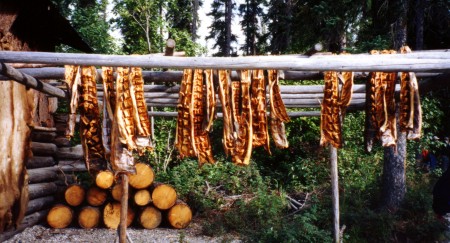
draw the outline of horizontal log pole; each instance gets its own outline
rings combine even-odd
[[[29,169],[27,170],[29,177],[29,184],[33,184],[38,183],[55,181],[57,178],[56,168],[52,167]]]
[[[258,56],[236,57],[178,57],[162,56],[114,55],[92,54],[66,53],[34,52],[22,52],[0,51],[0,62],[7,63],[30,63],[63,65],[67,64],[74,65],[116,66],[137,66],[147,68],[166,68],[183,69],[187,68],[216,69],[232,69],[236,70],[257,69],[296,70],[305,71],[400,71],[433,72],[446,71],[450,69],[450,52],[446,51],[424,52],[414,52],[410,54],[370,55],[365,54],[351,55],[315,55],[309,58],[301,55],[277,56]]]
[[[24,218],[22,222],[15,230],[4,232],[0,235],[0,242],[3,242],[7,240],[17,234],[23,231],[27,228],[31,227],[41,222],[47,215],[49,211],[50,210],[45,209],[26,216]]]
[[[322,92],[320,93],[304,93],[300,94],[282,93],[281,97],[284,99],[309,99],[318,98],[322,99],[323,98],[323,94]],[[152,101],[152,99],[159,98],[177,99],[179,98],[179,94],[178,93],[174,93],[156,92],[157,93],[149,92],[145,92],[144,96],[148,102]],[[365,93],[353,93],[352,98],[352,99],[359,98],[365,98]],[[97,94],[99,98],[103,98],[103,92],[98,92]],[[269,98],[269,96],[266,97]]]
[[[31,134],[31,141],[35,142],[52,143],[53,143],[57,135],[56,132],[37,131],[33,130]]]
[[[303,117],[320,116],[320,111],[298,111],[296,112],[288,112],[288,115],[291,117]],[[152,112],[148,112],[149,116],[160,117],[176,117],[178,116],[178,112],[165,112],[156,111]],[[217,115],[218,118],[222,118],[223,116],[223,114],[219,112]],[[269,113],[266,114],[269,115]]]
[[[53,196],[47,196],[45,197],[37,198],[29,201],[28,204],[27,208],[26,215],[28,215],[41,210],[49,208],[53,205],[55,201],[55,197]]]
[[[285,98],[284,97],[283,102],[286,106],[293,107],[309,107],[306,105],[313,105],[310,107],[318,107],[322,101],[322,99],[321,98],[311,99],[291,99]],[[148,107],[152,106],[165,107],[176,107],[178,104],[178,99],[154,98],[156,99],[152,99],[146,100]],[[365,98],[360,98],[356,99],[352,99],[350,105],[351,106],[356,104],[360,104],[365,102]],[[221,103],[217,103],[217,107],[221,107]]]
[[[314,94],[323,93],[324,85],[280,85],[280,90],[282,95],[285,94],[308,94],[312,93]],[[175,86],[157,85],[144,85],[144,93],[159,93],[163,92],[168,93],[179,93],[180,89],[179,85]],[[353,93],[365,93],[365,84],[356,84],[353,88]],[[100,94],[102,94],[103,87],[101,85],[97,85],[97,88]],[[396,85],[396,89],[399,89],[400,85]]]
[[[73,161],[73,163],[69,164],[62,164],[57,166],[59,170],[60,170],[66,173],[69,172],[83,172],[87,171],[86,165],[85,165],[84,161],[78,160],[77,161]]]
[[[84,154],[83,150],[82,145],[75,145],[77,146],[69,147],[64,147],[58,148],[58,149],[55,156],[60,160],[69,159],[77,160],[78,159],[83,159],[83,154]]]
[[[56,128],[52,127],[45,127],[37,126],[33,126],[32,130],[33,132],[37,131],[42,132],[56,132]]]
[[[142,74],[144,81],[149,82],[160,83],[164,83],[173,82],[177,83],[181,82],[183,71],[143,71]],[[49,68],[23,68],[18,70],[33,77],[37,79],[58,79],[63,80],[64,78],[65,69],[61,67],[53,67]],[[315,71],[289,71],[285,70],[284,73],[284,77],[279,77],[283,80],[316,80],[323,79],[323,72]],[[416,73],[416,78],[427,78],[434,77],[442,73]],[[362,79],[367,78],[370,72],[354,72],[354,79]],[[236,71],[231,71],[231,80],[235,81],[239,81],[240,77]],[[97,69],[97,81],[100,82],[101,80],[101,69]],[[9,78],[5,76],[0,74],[0,80],[9,80]],[[64,86],[59,88],[65,88]]]
[[[55,165],[55,161],[53,157],[51,156],[33,156],[33,157],[29,159],[26,165],[27,169],[34,169],[38,168],[49,167]]]
[[[57,187],[55,183],[53,182],[47,182],[45,183],[31,184],[28,186],[29,194],[29,200],[42,197],[54,194],[57,190]]]
[[[57,97],[62,98],[68,98],[68,97],[67,93],[60,89],[52,86],[34,78],[35,77],[22,73],[19,71],[15,69],[4,63],[0,63],[0,73],[9,78],[30,88],[32,88],[46,94]]]
[[[34,155],[43,156],[50,156],[54,155],[57,151],[57,147],[55,144],[51,143],[32,142],[31,143],[31,149]]]

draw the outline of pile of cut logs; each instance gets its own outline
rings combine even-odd
[[[86,188],[78,184],[74,184],[67,186],[64,192],[64,202],[54,205],[50,210],[47,216],[47,221],[48,225],[54,228],[65,228],[69,226],[77,224],[81,227],[86,229],[90,229],[103,226],[110,229],[115,229],[119,228],[122,191],[122,186],[120,181],[114,182],[114,176],[110,181],[107,176],[101,183],[97,182],[93,186]],[[164,222],[169,226],[180,229],[188,226],[192,217],[192,212],[188,205],[177,198],[176,190],[172,186],[154,181],[154,173],[149,165],[142,163],[136,163],[136,175],[129,175],[129,203],[127,219],[127,226],[129,226],[135,221],[140,226],[146,229],[152,229],[157,227]]]

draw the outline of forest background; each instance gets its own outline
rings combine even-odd
[[[346,0],[331,1],[311,0],[243,0],[239,4],[231,0],[213,0],[210,7],[199,0],[52,0],[96,53],[113,54],[143,54],[163,52],[167,37],[176,40],[176,51],[184,51],[189,56],[211,55],[216,56],[256,55],[304,53],[317,43],[322,43],[328,52],[366,53],[373,49],[396,49],[407,43],[413,50],[444,49],[450,48],[450,2],[446,0]],[[217,164],[199,168],[195,159],[180,159],[174,149],[175,118],[155,118],[155,153],[137,158],[150,164],[155,169],[157,180],[174,185],[181,196],[193,208],[196,218],[203,226],[203,233],[209,235],[239,235],[243,240],[269,242],[297,242],[312,241],[328,242],[332,240],[332,222],[330,176],[327,148],[319,147],[320,129],[320,117],[299,117],[286,124],[290,148],[283,150],[273,147],[271,156],[261,149],[254,149],[251,165],[247,167],[236,167],[223,153],[221,141],[221,120],[216,121],[211,135]],[[352,242],[406,242],[432,242],[444,240],[444,225],[437,220],[431,208],[433,184],[442,173],[440,168],[429,170],[420,160],[421,149],[428,149],[439,156],[444,144],[439,138],[450,135],[449,77],[444,75],[437,89],[428,89],[421,93],[423,115],[423,137],[419,142],[408,141],[404,151],[399,153],[406,159],[386,156],[393,152],[378,146],[370,153],[364,153],[364,111],[354,111],[347,114],[343,123],[344,148],[338,151],[341,215],[344,240]],[[406,176],[400,185],[386,185],[385,176],[400,176],[386,168],[395,163],[404,165],[402,169]],[[211,21],[206,33],[199,33],[199,9],[209,9],[206,16]],[[323,80],[286,81],[282,84],[322,84]],[[233,21],[238,22],[242,32],[238,34],[232,26]],[[60,52],[75,52],[66,46],[60,46]],[[205,40],[198,39],[204,35],[213,48],[204,45]],[[237,34],[242,39],[243,43],[237,43]],[[114,33],[120,33],[120,41],[115,37]],[[419,80],[421,84],[435,80]],[[386,188],[394,188],[394,195]],[[299,201],[300,205],[293,204],[293,200]]]

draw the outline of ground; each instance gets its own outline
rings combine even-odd
[[[104,228],[100,228],[89,230],[74,227],[63,229],[53,229],[43,225],[35,225],[18,234],[3,243],[34,242],[53,242],[57,243],[74,242],[93,242],[97,243],[106,242],[115,242],[117,239],[117,231]],[[199,226],[195,222],[190,224],[188,228],[180,230],[165,228],[158,228],[150,230],[132,227],[127,230],[131,239],[135,243],[140,243],[149,242],[156,243],[179,242],[205,243],[208,242],[241,242],[235,237],[210,237],[199,234],[201,231]]]

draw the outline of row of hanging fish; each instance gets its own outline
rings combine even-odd
[[[366,124],[365,141],[366,151],[370,152],[375,141],[381,140],[382,146],[396,146],[397,138],[397,123],[395,99],[395,88],[397,77],[397,72],[372,72],[371,76],[366,85]],[[417,78],[413,72],[402,72],[400,75],[400,90],[399,113],[399,127],[402,132],[407,132],[407,139],[414,140],[419,139],[421,135],[422,114]],[[371,52],[372,55],[385,54],[395,54],[397,51],[389,50],[377,51],[375,50]],[[410,47],[405,46],[400,49],[401,53],[411,53]]]
[[[97,72],[95,67],[68,66],[66,66],[65,80],[69,87],[69,92],[71,96],[70,111],[66,136],[70,139],[74,134],[77,109],[80,114],[80,135],[87,169],[92,174],[108,168],[108,160],[116,173],[123,172],[134,172],[134,160],[131,152],[135,150],[142,154],[146,150],[152,150],[150,135],[150,122],[144,97],[144,82],[142,76],[142,69],[135,67],[117,67],[117,78],[114,85],[114,69],[110,67],[102,67],[103,93],[103,117],[100,117],[100,109],[98,105],[96,79]]]
[[[241,81],[231,81],[230,70],[197,70],[187,69],[184,72],[179,95],[177,124],[175,145],[181,157],[197,157],[200,165],[207,163],[214,163],[214,159],[209,134],[216,111],[216,89],[222,106],[223,122],[223,145],[225,153],[232,158],[233,163],[240,165],[248,165],[253,147],[263,146],[270,153],[267,115],[266,110],[266,78],[268,81],[270,104],[270,124],[272,137],[277,147],[287,148],[288,144],[284,126],[284,122],[288,122],[289,118],[282,100],[278,83],[279,73],[273,69],[268,71],[265,79],[263,70],[240,70]],[[214,73],[218,78],[217,87],[214,86]]]
[[[324,96],[321,105],[321,118],[320,129],[321,133],[320,140],[320,145],[324,146],[329,143],[336,148],[341,148],[343,143],[342,134],[342,121],[345,115],[346,108],[349,106],[353,92],[354,75],[353,72],[341,72],[329,71],[324,73]]]
[[[366,84],[366,110],[365,133],[365,147],[366,151],[370,152],[375,141],[380,140],[383,147],[396,146],[397,138],[397,132],[395,92],[395,88],[397,77],[397,72],[372,72],[369,79]],[[338,72],[330,71],[324,73],[324,97],[321,106],[321,135],[320,144],[325,145],[329,143],[336,148],[342,148],[342,120],[344,119],[345,111],[351,100],[353,85],[353,72]],[[402,132],[407,132],[407,139],[419,139],[421,135],[422,112],[421,109],[417,78],[413,72],[402,72],[400,78],[399,126]],[[397,52],[390,50],[378,51],[374,50],[370,54],[375,55],[395,54]],[[406,46],[401,48],[401,53],[407,53],[411,52],[410,48]]]

